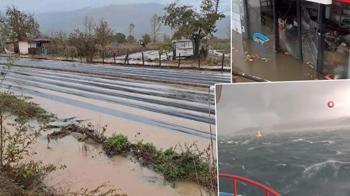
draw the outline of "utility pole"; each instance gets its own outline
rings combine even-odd
[[[216,15],[218,13],[219,5],[220,0],[216,0],[216,10],[215,8],[216,12],[215,11]]]

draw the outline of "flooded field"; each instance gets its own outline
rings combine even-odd
[[[277,191],[282,195],[290,196],[294,195],[327,196],[325,195],[346,196],[350,194],[350,190],[349,186],[350,180],[350,133],[348,128],[343,130],[332,130],[319,132],[315,131],[277,134],[271,134],[267,135],[262,138],[258,138],[254,135],[245,135],[227,138],[219,138],[219,161],[220,172],[230,173],[250,178],[267,185]],[[239,186],[239,193],[243,195],[258,195],[263,193],[251,186],[241,183]],[[220,190],[228,192],[232,192],[232,185],[225,182],[221,181]]]
[[[229,82],[230,75],[213,72],[200,72],[179,70],[100,65],[72,63],[42,60],[17,59],[15,65],[11,67],[3,84],[3,89],[9,89],[17,94],[22,94],[32,97],[34,102],[38,103],[49,112],[56,114],[59,119],[65,119],[82,120],[84,125],[90,123],[99,128],[107,125],[106,135],[110,136],[115,133],[120,133],[128,136],[131,141],[141,141],[154,143],[158,148],[168,148],[180,144],[189,144],[196,143],[200,149],[205,149],[210,143],[210,131],[215,131],[214,120],[213,92],[208,87],[216,82]],[[129,195],[151,194],[162,195],[191,195],[196,194],[200,191],[205,192],[202,188],[192,183],[182,182],[172,185],[164,181],[162,177],[151,170],[143,167],[136,161],[129,158],[118,157],[111,159],[102,154],[99,146],[81,143],[71,136],[50,143],[47,149],[47,138],[43,135],[34,149],[38,153],[35,158],[50,163],[67,165],[66,169],[58,171],[49,176],[47,180],[49,185],[77,190],[83,187],[92,189],[101,184],[111,185]],[[7,59],[1,58],[0,62],[5,63]]]

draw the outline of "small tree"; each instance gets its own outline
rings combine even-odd
[[[157,41],[157,37],[161,27],[161,18],[156,14],[152,16],[151,21],[151,28],[152,42],[156,42]]]
[[[136,41],[134,36],[130,35],[127,37],[127,42],[131,44],[135,43]]]
[[[86,57],[86,62],[93,62],[93,58],[95,54],[97,49],[96,46],[96,38],[94,33],[95,27],[93,20],[91,18],[85,17],[84,22],[84,31],[83,33],[80,29],[76,29],[73,33],[70,34],[69,39],[70,44],[76,48],[77,54],[80,58],[82,62],[82,57]]]
[[[48,45],[50,52],[57,55],[62,56],[62,55],[66,57],[68,56],[65,53],[66,49],[69,47],[68,42],[68,36],[63,32],[56,32],[52,34],[50,40],[51,40],[49,44]]]
[[[216,32],[216,22],[224,17],[224,15],[217,12],[216,7],[217,0],[202,0],[201,8],[199,12],[196,12],[193,8],[189,6],[177,5],[177,3],[173,3],[168,6],[165,9],[167,13],[166,15],[162,17],[162,22],[166,25],[172,28],[175,32],[175,37],[179,37],[183,36],[188,38],[192,40],[194,47],[194,56],[199,58],[199,53],[201,42],[205,37],[212,36],[213,33]]]
[[[77,52],[77,56],[79,57],[81,62],[82,62],[82,58],[85,56],[86,52],[86,50],[84,40],[84,34],[82,31],[81,33],[79,29],[77,29],[69,35],[69,41],[70,45],[71,45],[75,48]]]
[[[142,37],[142,41],[145,46],[151,42],[151,38],[149,34],[145,33],[147,34],[144,34]]]
[[[105,55],[107,46],[112,43],[113,37],[113,32],[111,28],[109,26],[107,22],[103,19],[102,18],[99,24],[95,29],[95,32],[96,42],[100,49],[103,63],[104,63]]]
[[[5,37],[11,39],[12,42],[15,42],[23,40],[31,39],[39,35],[40,34],[39,29],[39,25],[36,20],[35,20],[33,15],[22,12],[15,7],[13,5],[12,7],[8,7],[5,15],[1,17],[0,22],[2,27],[6,27],[6,32]],[[15,51],[18,52],[18,45],[15,45]]]
[[[122,44],[127,42],[126,35],[122,33],[116,33],[113,37],[113,42],[115,42],[119,44]]]

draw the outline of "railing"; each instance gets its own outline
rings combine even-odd
[[[225,178],[232,181],[233,195],[234,196],[238,196],[238,189],[237,182],[239,181],[250,184],[256,187],[257,187],[263,191],[264,191],[265,195],[266,196],[280,196],[280,194],[279,193],[264,185],[253,180],[243,177],[240,176],[223,173],[220,173],[219,176],[221,178]]]

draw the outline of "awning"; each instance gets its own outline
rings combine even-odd
[[[350,0],[335,0],[336,2],[349,3],[350,3]]]
[[[332,0],[306,0],[310,2],[315,2],[316,3],[329,5],[332,4]],[[347,1],[350,2],[350,0]]]

